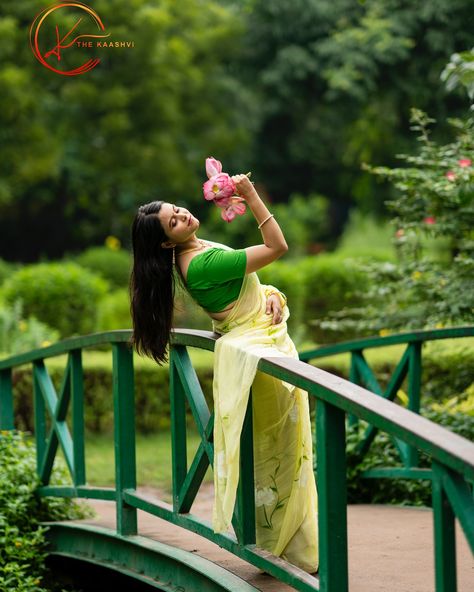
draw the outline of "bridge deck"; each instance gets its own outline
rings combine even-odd
[[[434,592],[433,518],[431,510],[422,508],[411,508],[375,505],[353,505],[348,508],[349,571],[351,592]],[[284,592],[294,590],[289,586],[281,583],[206,539],[171,524],[163,520],[138,511],[138,534],[199,554],[229,570],[264,592]],[[461,529],[456,523],[456,542],[458,557],[458,592],[469,592],[473,589],[474,575],[474,560]],[[106,501],[88,500],[98,514],[97,518],[80,521],[115,528],[115,503]],[[204,483],[193,507],[193,513],[210,520],[212,509],[213,486]],[[157,493],[155,489],[139,488],[149,496]],[[159,492],[160,499],[167,499]]]

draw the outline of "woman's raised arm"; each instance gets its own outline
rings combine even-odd
[[[261,231],[264,244],[252,246],[245,249],[247,257],[246,273],[251,273],[269,264],[280,257],[289,249],[280,227],[275,219],[271,214],[246,175],[236,175],[232,177],[236,185],[236,188],[240,195],[245,198],[246,202],[251,210]]]

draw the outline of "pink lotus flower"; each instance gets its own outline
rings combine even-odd
[[[225,222],[230,222],[234,219],[236,215],[243,215],[246,210],[246,206],[243,202],[243,198],[237,198],[232,198],[233,202],[226,207],[222,209],[221,213],[221,217]]]
[[[212,157],[210,157],[206,159],[206,172],[209,179],[210,179],[215,176],[222,172],[222,166],[221,162],[217,160]]]
[[[464,158],[457,161],[460,167],[467,167],[471,166],[472,162],[471,159]]]
[[[456,178],[456,174],[452,171],[448,171],[445,175],[446,178],[450,181],[454,181]]]
[[[427,224],[431,225],[435,224],[436,221],[434,217],[432,216],[428,216],[424,218],[424,222]]]
[[[209,201],[213,201],[218,207],[222,208],[221,217],[225,222],[230,222],[234,219],[236,215],[242,215],[246,212],[246,207],[244,198],[235,195],[236,187],[231,177],[226,173],[222,172],[222,163],[213,157],[206,158],[206,172],[208,179],[203,185],[204,198]]]
[[[209,201],[217,199],[228,198],[232,196],[235,192],[235,184],[227,173],[218,173],[203,184],[204,198]]]

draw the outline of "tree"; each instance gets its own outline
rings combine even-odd
[[[34,260],[41,256],[56,256],[103,240],[109,233],[128,240],[131,215],[138,204],[154,199],[177,200],[190,207],[201,205],[205,158],[213,153],[235,167],[244,158],[250,130],[248,123],[251,106],[246,92],[226,69],[226,62],[238,43],[241,27],[232,10],[212,0],[181,2],[166,0],[156,3],[140,0],[130,3],[119,0],[97,0],[93,7],[101,17],[114,40],[134,40],[135,48],[103,51],[101,64],[86,74],[72,77],[58,75],[43,67],[35,60],[28,44],[28,31],[33,18],[45,6],[42,0],[21,0],[4,4],[0,9],[1,62],[0,67],[0,221],[0,253],[12,259]],[[69,12],[57,12],[62,31],[76,16]]]
[[[396,168],[365,166],[367,170],[378,177],[389,180],[397,190],[397,197],[387,202],[387,206],[395,215],[392,222],[396,230],[394,238],[399,254],[398,263],[378,263],[360,266],[370,280],[361,293],[365,303],[364,307],[344,309],[333,315],[333,319],[319,323],[323,329],[351,328],[360,333],[379,331],[382,335],[398,330],[432,328],[469,324],[474,321],[474,292],[472,288],[474,268],[474,117],[448,120],[455,134],[454,141],[441,145],[431,140],[428,126],[435,121],[416,108],[412,113],[412,129],[419,132],[420,149],[417,155],[398,155],[408,166]],[[427,250],[427,237],[438,247],[438,252]]]
[[[246,3],[242,12],[248,23],[241,63],[242,77],[256,86],[260,109],[260,125],[254,144],[255,176],[264,179],[268,192],[282,202],[295,189],[304,195],[312,191],[331,197],[336,227],[343,221],[336,218],[338,211],[357,204],[368,212],[387,215],[383,199],[391,196],[390,188],[376,186],[373,178],[359,167],[362,161],[394,164],[393,153],[412,151],[413,142],[405,127],[411,104],[430,113],[441,122],[437,132],[445,140],[449,131],[444,124],[446,112],[459,116],[465,107],[458,96],[449,96],[438,83],[440,71],[451,54],[471,45],[474,37],[471,21],[473,4],[468,0],[437,0],[432,2],[397,0],[359,0],[254,0]]]

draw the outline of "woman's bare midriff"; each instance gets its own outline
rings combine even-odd
[[[220,321],[224,320],[232,309],[237,301],[238,300],[235,300],[222,311],[212,313],[208,311],[206,311],[209,316],[215,320]]]

